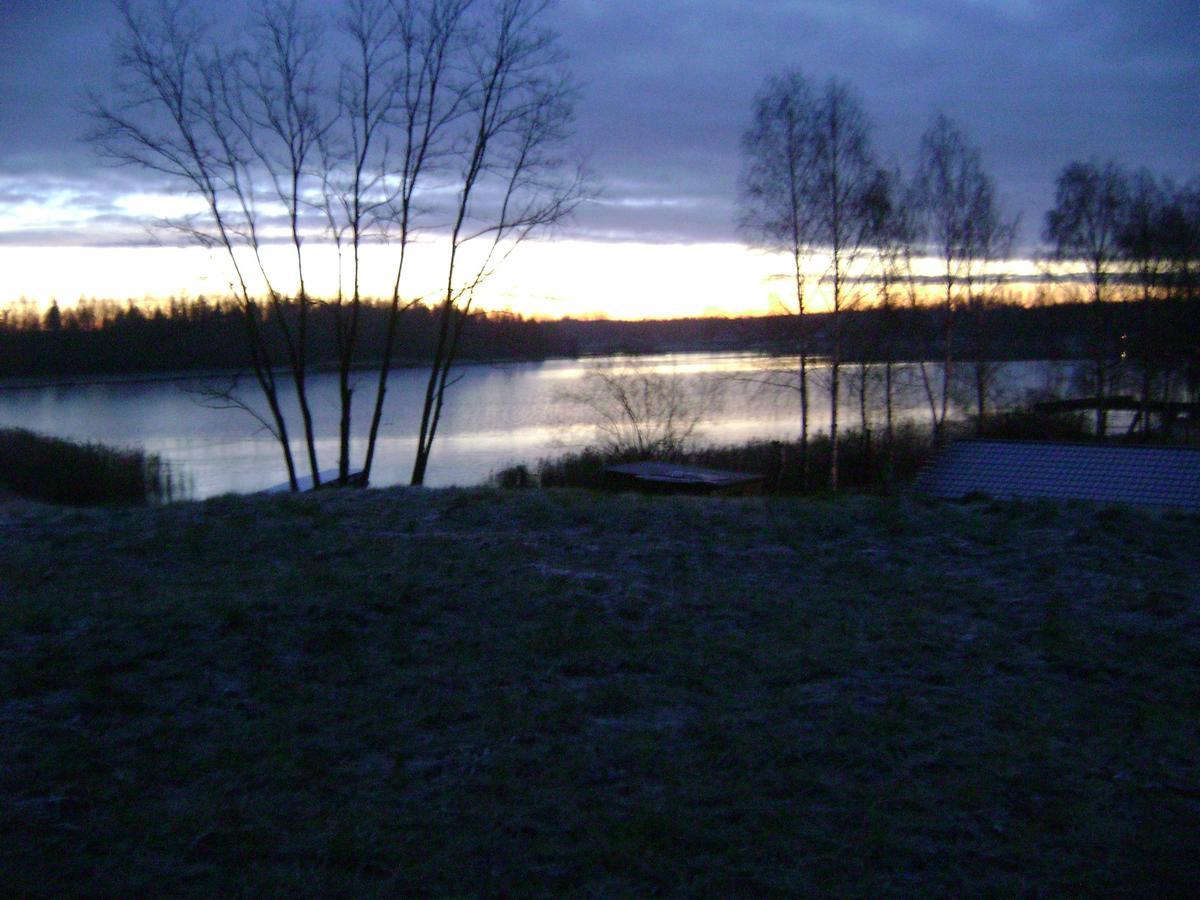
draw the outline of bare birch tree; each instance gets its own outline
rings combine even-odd
[[[243,181],[241,190],[251,197],[251,210],[245,215],[248,228],[258,228],[252,193],[262,180],[269,197],[284,210],[295,269],[297,289],[293,303],[297,317],[293,330],[281,295],[259,255],[261,273],[281,331],[296,392],[313,486],[320,484],[313,415],[308,396],[309,328],[312,303],[307,286],[302,217],[313,172],[312,162],[322,136],[334,123],[322,105],[317,70],[321,28],[317,19],[304,14],[295,0],[268,0],[258,12],[251,31],[252,49],[245,50],[236,61],[245,71],[233,69],[222,74],[222,133],[237,133],[251,153],[253,170]]]
[[[1197,273],[1200,256],[1200,182],[1178,185],[1143,169],[1131,175],[1129,197],[1119,241],[1126,273],[1135,288],[1138,312],[1127,343],[1122,341],[1122,352],[1128,351],[1127,361],[1138,374],[1139,411],[1137,421],[1147,434],[1151,429],[1151,412],[1155,397],[1166,402],[1183,395],[1195,399],[1200,382],[1200,357],[1194,324],[1197,320]]]
[[[1154,396],[1156,383],[1161,381],[1168,366],[1161,337],[1162,326],[1159,306],[1168,293],[1168,251],[1164,237],[1165,215],[1170,206],[1169,189],[1152,172],[1142,169],[1130,176],[1127,201],[1121,212],[1119,250],[1127,276],[1132,280],[1138,312],[1133,345],[1134,361],[1140,376],[1140,406],[1138,419],[1145,434],[1151,428],[1150,405]],[[1128,345],[1121,341],[1119,353]]]
[[[942,376],[940,390],[933,385],[927,370],[923,371],[935,439],[943,438],[948,414],[955,364],[955,327],[964,302],[964,288],[978,278],[984,261],[981,257],[980,223],[994,207],[994,190],[990,179],[984,171],[978,149],[970,144],[958,126],[943,114],[939,114],[922,137],[914,186],[921,213],[920,225],[930,252],[939,262],[941,286]]]
[[[811,137],[815,107],[811,88],[802,73],[791,71],[771,76],[755,99],[751,124],[742,135],[743,169],[740,186],[740,227],[757,241],[786,252],[790,258],[796,338],[799,361],[798,382],[801,409],[799,466],[801,485],[808,483],[809,404],[809,337],[806,316],[806,286],[810,252],[809,223],[806,204],[814,162]]]
[[[253,172],[254,153],[229,118],[243,98],[235,77],[243,62],[237,55],[224,52],[212,34],[213,23],[202,18],[186,0],[161,0],[151,5],[126,2],[117,4],[124,26],[117,45],[117,71],[111,99],[92,98],[94,126],[89,138],[110,160],[148,170],[186,189],[202,202],[205,213],[163,223],[205,246],[218,248],[226,255],[233,274],[232,287],[242,310],[251,365],[270,414],[257,417],[280,443],[290,485],[295,490],[298,484],[285,415],[280,403],[277,368],[267,330],[272,324],[287,331],[286,317],[267,315],[250,286],[248,268],[265,274]],[[234,405],[245,405],[229,391],[225,401]],[[268,294],[278,300],[268,281]]]
[[[310,294],[311,247],[332,242],[339,260],[337,297],[332,301],[338,372],[338,482],[351,480],[352,372],[357,366],[366,243],[388,243],[394,251],[389,313],[360,484],[368,482],[402,312],[417,301],[406,281],[406,263],[414,234],[444,238],[447,250],[444,289],[439,296],[439,331],[425,395],[413,479],[422,484],[460,339],[477,288],[524,237],[565,217],[584,194],[581,171],[562,156],[572,120],[574,94],[553,34],[542,26],[550,0],[342,0],[335,32],[297,0],[269,0],[255,9],[251,26],[218,34],[217,23],[202,19],[199,0],[122,0],[123,27],[115,87],[108,100],[95,99],[95,143],[112,158],[164,175],[204,201],[205,214],[173,223],[191,238],[226,252],[244,315],[253,369],[271,413],[257,416],[279,440],[293,490],[299,486],[277,379],[280,372],[291,373],[314,487],[320,483],[313,412],[308,395],[313,300]],[[263,247],[272,241],[289,244],[293,266],[272,270]],[[219,402],[253,411],[232,389],[219,392]],[[251,274],[264,284],[266,306],[257,298]],[[284,293],[283,282],[295,281],[295,294]]]
[[[1117,288],[1116,279],[1123,267],[1121,240],[1123,230],[1130,238],[1137,224],[1127,221],[1130,202],[1130,187],[1127,175],[1114,163],[1074,162],[1065,167],[1057,178],[1055,204],[1046,217],[1044,237],[1052,246],[1055,258],[1060,262],[1077,262],[1085,264],[1089,283],[1094,324],[1091,339],[1092,380],[1096,398],[1096,434],[1102,436],[1107,432],[1106,400],[1114,385],[1114,340],[1110,302],[1115,299]],[[1145,211],[1147,228],[1152,212],[1148,205]],[[1155,200],[1147,193],[1146,201],[1151,207]],[[1132,243],[1140,246],[1141,240],[1134,238]]]
[[[742,141],[747,161],[743,190],[744,220],[749,227],[790,251],[793,263],[798,311],[805,300],[805,266],[818,253],[829,260],[819,279],[831,301],[829,380],[831,462],[829,476],[831,487],[837,487],[842,314],[861,298],[863,263],[870,250],[870,221],[866,201],[877,171],[871,152],[868,122],[857,98],[846,83],[832,78],[818,95],[813,92],[801,74],[792,72],[768,81],[756,104],[754,123]],[[802,416],[807,416],[807,350],[805,346],[801,374]]]
[[[831,303],[831,350],[829,363],[830,441],[830,486],[836,490],[838,483],[840,374],[843,313],[857,306],[862,298],[864,274],[872,255],[870,197],[879,173],[871,152],[868,122],[857,98],[846,83],[832,78],[816,102],[813,132],[814,162],[809,201],[809,217],[813,239],[828,254],[829,264],[821,281],[828,286]]]
[[[394,249],[396,257],[383,354],[379,365],[375,396],[362,473],[363,482],[367,483],[373,465],[401,312],[417,300],[402,301],[402,289],[411,236],[420,212],[417,201],[418,188],[452,156],[452,128],[467,109],[470,85],[454,75],[456,62],[464,52],[469,33],[465,20],[475,0],[431,0],[423,5],[390,3],[396,15],[395,81],[388,121],[395,126],[395,140],[384,170],[395,186],[391,202]],[[372,67],[364,64],[363,73]]]
[[[326,219],[328,236],[336,248],[338,263],[337,292],[332,301],[339,402],[338,435],[338,482],[346,484],[351,474],[350,448],[353,400],[352,372],[357,362],[358,334],[362,304],[364,244],[374,237],[381,239],[386,231],[393,191],[387,180],[389,119],[400,87],[396,84],[396,18],[390,3],[373,0],[347,0],[337,25],[348,50],[341,63],[332,103],[337,112],[337,126],[321,136],[321,200],[318,204]]]
[[[426,386],[411,484],[423,485],[433,442],[441,418],[463,328],[467,323],[477,287],[516,246],[537,229],[553,225],[569,214],[585,194],[581,168],[569,165],[562,155],[573,117],[574,88],[562,68],[563,59],[554,34],[540,25],[549,0],[493,0],[482,5],[472,25],[465,65],[469,86],[456,130],[460,141],[456,149],[455,198],[448,240],[448,254],[434,355]],[[475,261],[466,260],[464,250],[473,244],[481,244]]]
[[[974,197],[970,245],[962,275],[963,293],[963,307],[967,322],[967,353],[969,365],[968,375],[975,412],[976,432],[982,434],[987,419],[989,402],[994,401],[1001,364],[996,358],[1001,354],[994,336],[994,313],[1000,304],[1005,278],[1001,265],[1010,255],[1018,224],[1017,219],[1007,219],[1001,213],[991,179],[986,177]]]
[[[900,327],[900,314],[908,295],[915,287],[915,274],[913,270],[913,252],[919,235],[915,219],[916,209],[911,190],[898,168],[885,169],[880,168],[872,189],[867,196],[865,205],[872,240],[878,259],[878,284],[877,303],[879,327],[877,346],[882,359],[883,402],[885,422],[885,445],[889,450],[894,446],[895,428],[896,353]]]

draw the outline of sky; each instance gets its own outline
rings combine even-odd
[[[534,315],[664,316],[770,312],[776,305],[782,260],[748,245],[736,228],[740,142],[756,92],[770,73],[797,67],[818,84],[833,75],[851,83],[871,121],[874,147],[881,159],[911,168],[921,134],[938,111],[949,115],[980,149],[1006,213],[1020,216],[1019,245],[1025,258],[1034,256],[1057,173],[1073,159],[1113,160],[1179,180],[1200,177],[1200,0],[618,0],[560,0],[548,15],[581,86],[576,107],[576,137],[600,193],[553,233],[522,246],[484,289],[480,304]],[[203,249],[165,246],[151,219],[186,200],[164,196],[162,186],[144,173],[107,166],[85,142],[84,96],[109,85],[117,17],[107,0],[5,0],[0,9],[0,53],[5,61],[0,104],[0,301],[144,297],[225,292],[229,279],[221,260]],[[214,0],[204,5],[218,12],[237,0]]]

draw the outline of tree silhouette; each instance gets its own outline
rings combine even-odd
[[[298,485],[285,412],[280,406],[276,373],[287,372],[294,382],[313,484],[321,482],[307,390],[315,305],[307,289],[313,247],[332,242],[343,262],[332,321],[339,373],[338,480],[350,480],[351,372],[361,362],[362,250],[367,242],[389,243],[395,251],[393,287],[361,482],[369,478],[402,313],[424,298],[407,294],[405,263],[416,230],[447,241],[447,263],[413,476],[421,484],[475,291],[522,239],[568,214],[583,195],[580,169],[562,154],[570,135],[574,94],[553,34],[543,26],[549,0],[342,0],[332,21],[307,15],[298,0],[274,0],[251,7],[250,25],[229,36],[229,25],[205,18],[200,0],[120,0],[124,26],[114,86],[107,98],[94,98],[94,143],[111,158],[161,174],[203,200],[204,214],[168,223],[197,242],[223,250],[233,273],[253,369],[270,414],[259,417],[278,438],[293,489]],[[291,265],[274,263],[263,247],[281,239],[291,247]],[[250,408],[233,390],[217,391],[218,402]],[[482,241],[484,250],[467,262],[463,248]],[[265,304],[251,285],[251,272],[265,285]]]
[[[1055,206],[1047,213],[1043,236],[1052,248],[1056,261],[1082,261],[1087,267],[1095,325],[1091,341],[1092,380],[1096,396],[1096,433],[1103,436],[1107,431],[1107,412],[1105,401],[1114,384],[1114,340],[1110,302],[1116,287],[1114,280],[1123,267],[1121,237],[1132,238],[1132,222],[1127,221],[1131,213],[1129,177],[1114,163],[1072,162],[1065,167],[1056,180]],[[1153,216],[1148,207],[1144,214]],[[1154,204],[1147,195],[1145,201]]]
[[[754,122],[742,139],[746,166],[743,178],[743,222],[747,228],[789,251],[793,264],[798,317],[801,330],[802,443],[807,444],[807,348],[804,328],[805,264],[818,253],[828,256],[828,265],[818,280],[825,286],[832,303],[832,350],[829,363],[829,385],[831,458],[829,475],[831,487],[837,486],[842,313],[856,304],[860,296],[861,265],[869,250],[870,230],[869,196],[879,172],[870,147],[868,122],[857,98],[846,83],[832,78],[818,95],[799,72],[792,72],[770,79],[756,100]]]
[[[935,437],[943,437],[955,373],[955,329],[961,310],[986,302],[981,290],[989,281],[988,266],[1010,243],[1015,224],[1003,222],[999,216],[993,183],[983,167],[979,150],[969,143],[957,125],[943,114],[938,114],[922,136],[914,184],[921,234],[940,266],[942,323],[942,381],[938,391],[923,368]],[[982,383],[983,368],[976,367],[976,384]],[[979,395],[979,416],[983,416],[983,398]]]

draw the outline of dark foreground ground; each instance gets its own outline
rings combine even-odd
[[[0,510],[0,894],[642,894],[1194,894],[1200,878],[1200,519],[1078,507],[878,501],[649,500],[578,493],[398,490],[345,495],[233,498],[148,510],[70,511],[10,502]]]

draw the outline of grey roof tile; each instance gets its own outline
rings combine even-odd
[[[960,440],[949,445],[919,475],[915,486],[918,491],[941,497],[958,499],[970,494],[983,494],[1000,499],[1069,499],[1200,511],[1200,449],[1187,448],[981,440]]]

